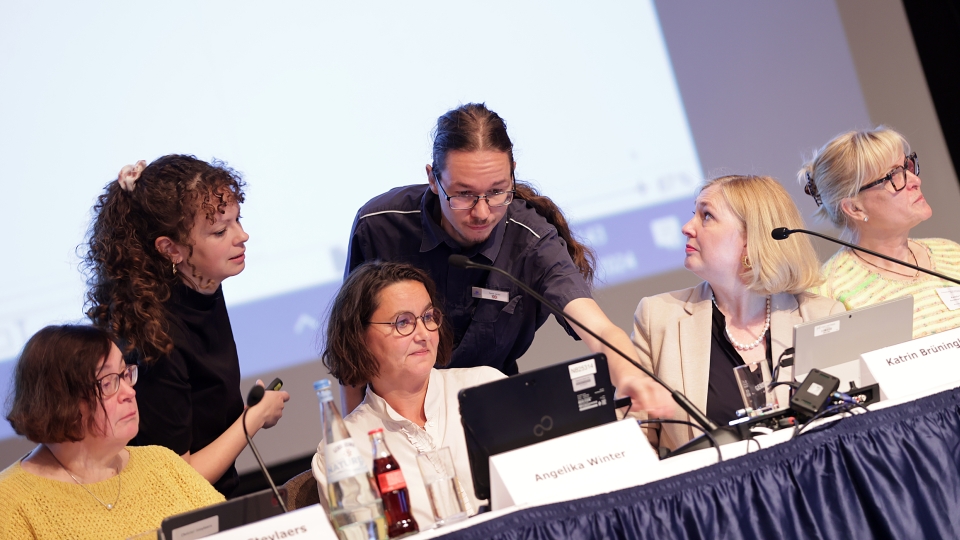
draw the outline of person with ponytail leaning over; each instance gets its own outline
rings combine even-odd
[[[932,210],[921,192],[919,158],[902,135],[891,129],[880,126],[872,130],[847,132],[836,137],[821,148],[798,173],[799,182],[818,205],[817,217],[829,219],[853,243],[898,260],[960,279],[960,245],[953,241],[939,238],[909,239],[911,228],[932,217]],[[914,297],[913,337],[918,338],[960,326],[960,310],[950,310],[936,291],[941,288],[954,287],[952,283],[882,259],[843,247],[821,267],[826,282],[810,291],[841,301],[848,309],[855,309],[909,295]]]
[[[359,211],[353,226],[346,270],[347,275],[365,261],[377,259],[409,263],[426,271],[438,285],[445,317],[452,327],[455,347],[449,367],[491,366],[508,375],[518,373],[517,359],[530,347],[536,331],[546,320],[550,311],[498,273],[452,267],[447,263],[450,254],[462,254],[475,262],[495,266],[514,275],[627,354],[634,355],[628,335],[610,321],[590,295],[595,263],[592,251],[574,237],[559,207],[528,184],[516,180],[513,147],[502,118],[482,104],[466,104],[441,116],[435,127],[432,163],[426,166],[427,184],[398,187],[369,201]],[[583,339],[593,352],[606,352],[613,381],[620,395],[630,396],[654,416],[672,414],[673,404],[668,393],[632,365],[580,329],[559,321],[573,338]],[[342,385],[345,413],[353,410],[362,398],[362,388]]]
[[[247,235],[240,224],[239,205],[244,199],[243,182],[238,174],[221,163],[210,164],[188,155],[167,155],[147,165],[143,161],[123,168],[117,180],[109,183],[94,207],[94,217],[85,263],[89,271],[88,315],[93,322],[121,339],[127,361],[140,364],[139,396],[140,426],[134,444],[167,446],[181,456],[219,491],[228,496],[240,481],[234,463],[246,442],[240,419],[244,406],[240,388],[239,360],[220,282],[244,270]],[[288,393],[268,391],[262,401],[247,414],[247,427],[252,436],[258,429],[271,427],[279,421]]]

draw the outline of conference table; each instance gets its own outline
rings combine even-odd
[[[870,411],[826,419],[794,439],[792,428],[722,447],[723,462],[712,448],[661,461],[647,484],[584,498],[535,506],[515,507],[476,516],[458,524],[421,533],[417,538],[478,539],[739,538],[960,538],[960,389],[954,383],[925,391],[921,396],[870,405]]]

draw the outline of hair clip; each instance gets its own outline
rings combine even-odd
[[[117,177],[117,181],[123,190],[131,193],[135,187],[136,183],[146,166],[146,162],[144,160],[140,160],[133,165],[127,165],[123,167]]]
[[[816,203],[818,207],[822,206],[822,200],[815,183],[813,181],[809,172],[806,172],[807,183],[804,188],[804,192],[812,197]]]

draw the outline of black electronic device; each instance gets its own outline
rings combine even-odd
[[[478,499],[488,499],[490,494],[489,457],[498,454],[600,425],[616,421],[614,393],[605,354],[597,354],[564,362],[462,390],[458,396],[475,493]]]
[[[840,379],[814,368],[809,373],[790,401],[791,408],[802,418],[811,418],[822,410],[832,395],[836,392],[840,385]]]
[[[282,514],[282,500],[277,500],[277,494],[270,490],[264,490],[214,505],[204,507],[188,512],[168,517],[162,521],[160,528],[164,538],[201,538]],[[288,495],[282,487],[278,495],[284,498]]]

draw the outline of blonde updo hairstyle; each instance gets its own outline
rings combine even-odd
[[[701,192],[714,187],[727,203],[732,212],[739,220],[745,234],[750,267],[744,267],[741,277],[749,290],[765,295],[783,293],[798,294],[822,282],[817,255],[806,235],[794,234],[783,240],[773,240],[771,230],[780,227],[795,229],[805,227],[801,215],[789,194],[779,182],[769,176],[752,176],[731,175],[708,180],[701,189]]]
[[[892,159],[902,154],[907,156],[911,152],[909,144],[900,133],[881,125],[871,130],[853,131],[840,134],[814,153],[814,157],[798,171],[798,180],[807,194],[813,197],[818,204],[818,209],[814,216],[818,219],[826,219],[843,230],[844,234],[856,239],[858,221],[852,219],[843,211],[842,204],[844,199],[856,197],[862,185],[879,178],[887,172]]]

